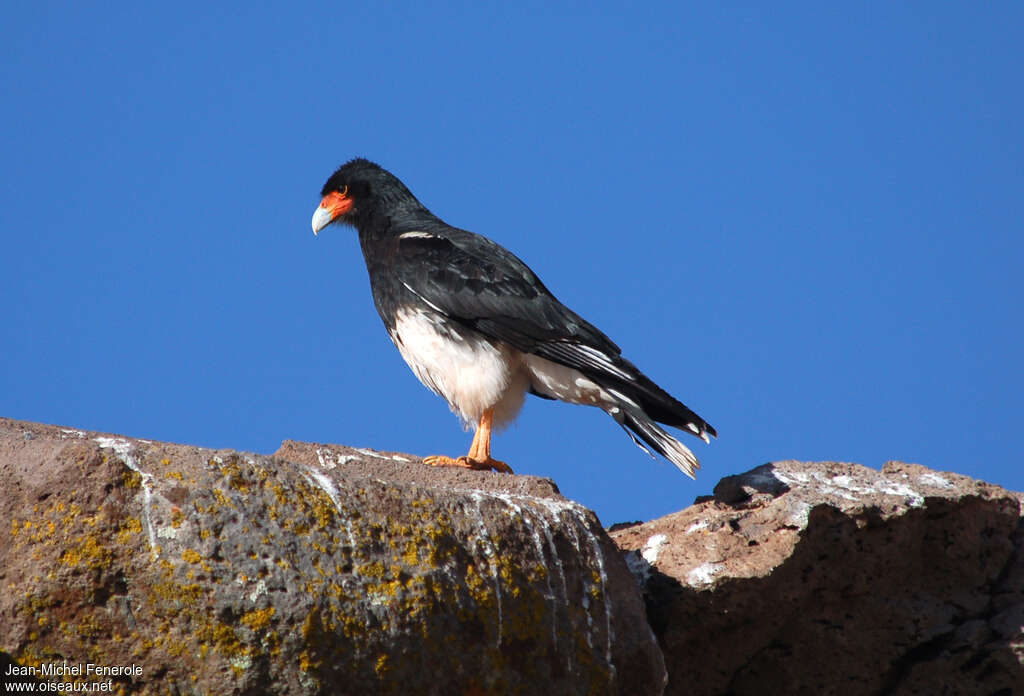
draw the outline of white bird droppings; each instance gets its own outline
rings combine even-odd
[[[649,538],[642,549],[641,554],[646,561],[653,566],[656,563],[662,547],[668,543],[668,537],[664,534],[656,534]]]
[[[139,474],[142,480],[144,517],[151,553],[154,559],[158,557],[158,548],[156,542],[156,534],[152,518],[152,512],[153,476],[141,470],[131,453],[132,444],[126,440],[120,438],[98,437],[93,439],[104,449],[113,449],[127,467]]]
[[[266,585],[263,579],[258,580],[253,589],[248,596],[248,597],[251,602],[255,602],[262,595],[267,594],[267,590]]]
[[[310,484],[320,488],[328,497],[331,501],[339,518],[346,530],[352,552],[354,553],[357,546],[351,522],[342,510],[339,493],[336,487],[331,479],[323,473],[316,470],[310,467],[306,467],[307,471],[306,476],[307,480]]]
[[[691,534],[695,532],[703,530],[708,528],[708,523],[704,520],[700,520],[693,523],[685,530],[684,534]]]
[[[892,495],[901,496],[905,498],[907,504],[911,507],[920,507],[924,505],[924,496],[908,486],[901,483],[889,483],[880,487],[880,492]]]
[[[700,565],[690,570],[686,576],[686,583],[693,587],[703,587],[711,584],[722,569],[721,564],[707,562]]]
[[[930,485],[942,488],[953,488],[953,484],[947,479],[937,474],[931,472],[922,474],[918,478],[919,482],[928,485]]]

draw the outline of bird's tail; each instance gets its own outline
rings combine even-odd
[[[618,407],[608,411],[639,447],[653,456],[651,449],[660,454],[673,463],[678,469],[691,478],[695,478],[695,472],[700,466],[697,458],[689,449],[662,428],[638,406],[630,400],[620,400]]]

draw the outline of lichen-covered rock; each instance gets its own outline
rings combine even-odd
[[[537,693],[662,693],[666,672],[632,576],[593,513],[561,497],[550,480],[467,471],[431,469],[412,457],[339,447],[288,442],[272,457],[145,441],[0,419],[0,526],[0,670],[35,670],[21,679],[73,679],[42,674],[56,664],[137,667],[136,673],[108,676],[115,692],[192,694]]]
[[[852,464],[777,462],[721,481],[713,498],[666,517],[611,533],[644,586],[650,619],[663,650],[669,673],[668,694],[706,694],[985,694],[1004,696],[1024,693],[1024,535],[1020,495],[966,477],[893,461],[879,471]]]

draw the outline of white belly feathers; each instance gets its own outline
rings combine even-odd
[[[442,316],[428,310],[398,309],[395,328],[390,335],[403,358],[423,384],[445,399],[467,427],[476,425],[484,411],[494,407],[494,426],[506,424],[515,418],[522,406],[529,383],[522,369],[520,354],[509,347],[492,342],[474,331],[454,327],[443,321]]]
[[[576,370],[533,355],[524,354],[508,346],[491,340],[472,330],[454,326],[441,315],[428,309],[400,308],[396,314],[395,328],[389,334],[403,358],[422,383],[444,399],[467,427],[476,425],[485,410],[494,408],[494,427],[506,425],[517,417],[529,388],[545,396],[572,403],[598,406],[609,412],[616,406],[616,399],[603,388]]]

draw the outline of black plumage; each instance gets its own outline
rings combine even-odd
[[[323,201],[314,218],[314,231],[336,220],[356,226],[369,275],[375,304],[394,341],[421,381],[448,400],[454,411],[473,424],[488,410],[503,410],[502,402],[507,398],[512,417],[518,409],[513,391],[520,388],[541,396],[602,407],[640,444],[645,443],[691,476],[698,464],[691,452],[656,423],[682,428],[706,440],[717,433],[709,424],[643,374],[605,334],[557,300],[527,265],[491,239],[446,224],[432,213],[392,174],[365,159],[355,159],[342,166],[328,179],[321,193]],[[494,356],[492,372],[506,370],[506,375],[481,374],[482,382],[498,386],[474,392],[454,373],[487,363]],[[416,339],[417,346],[402,337],[402,322],[410,327],[404,333]],[[486,437],[489,443],[489,412]],[[504,377],[509,384],[500,389]]]

